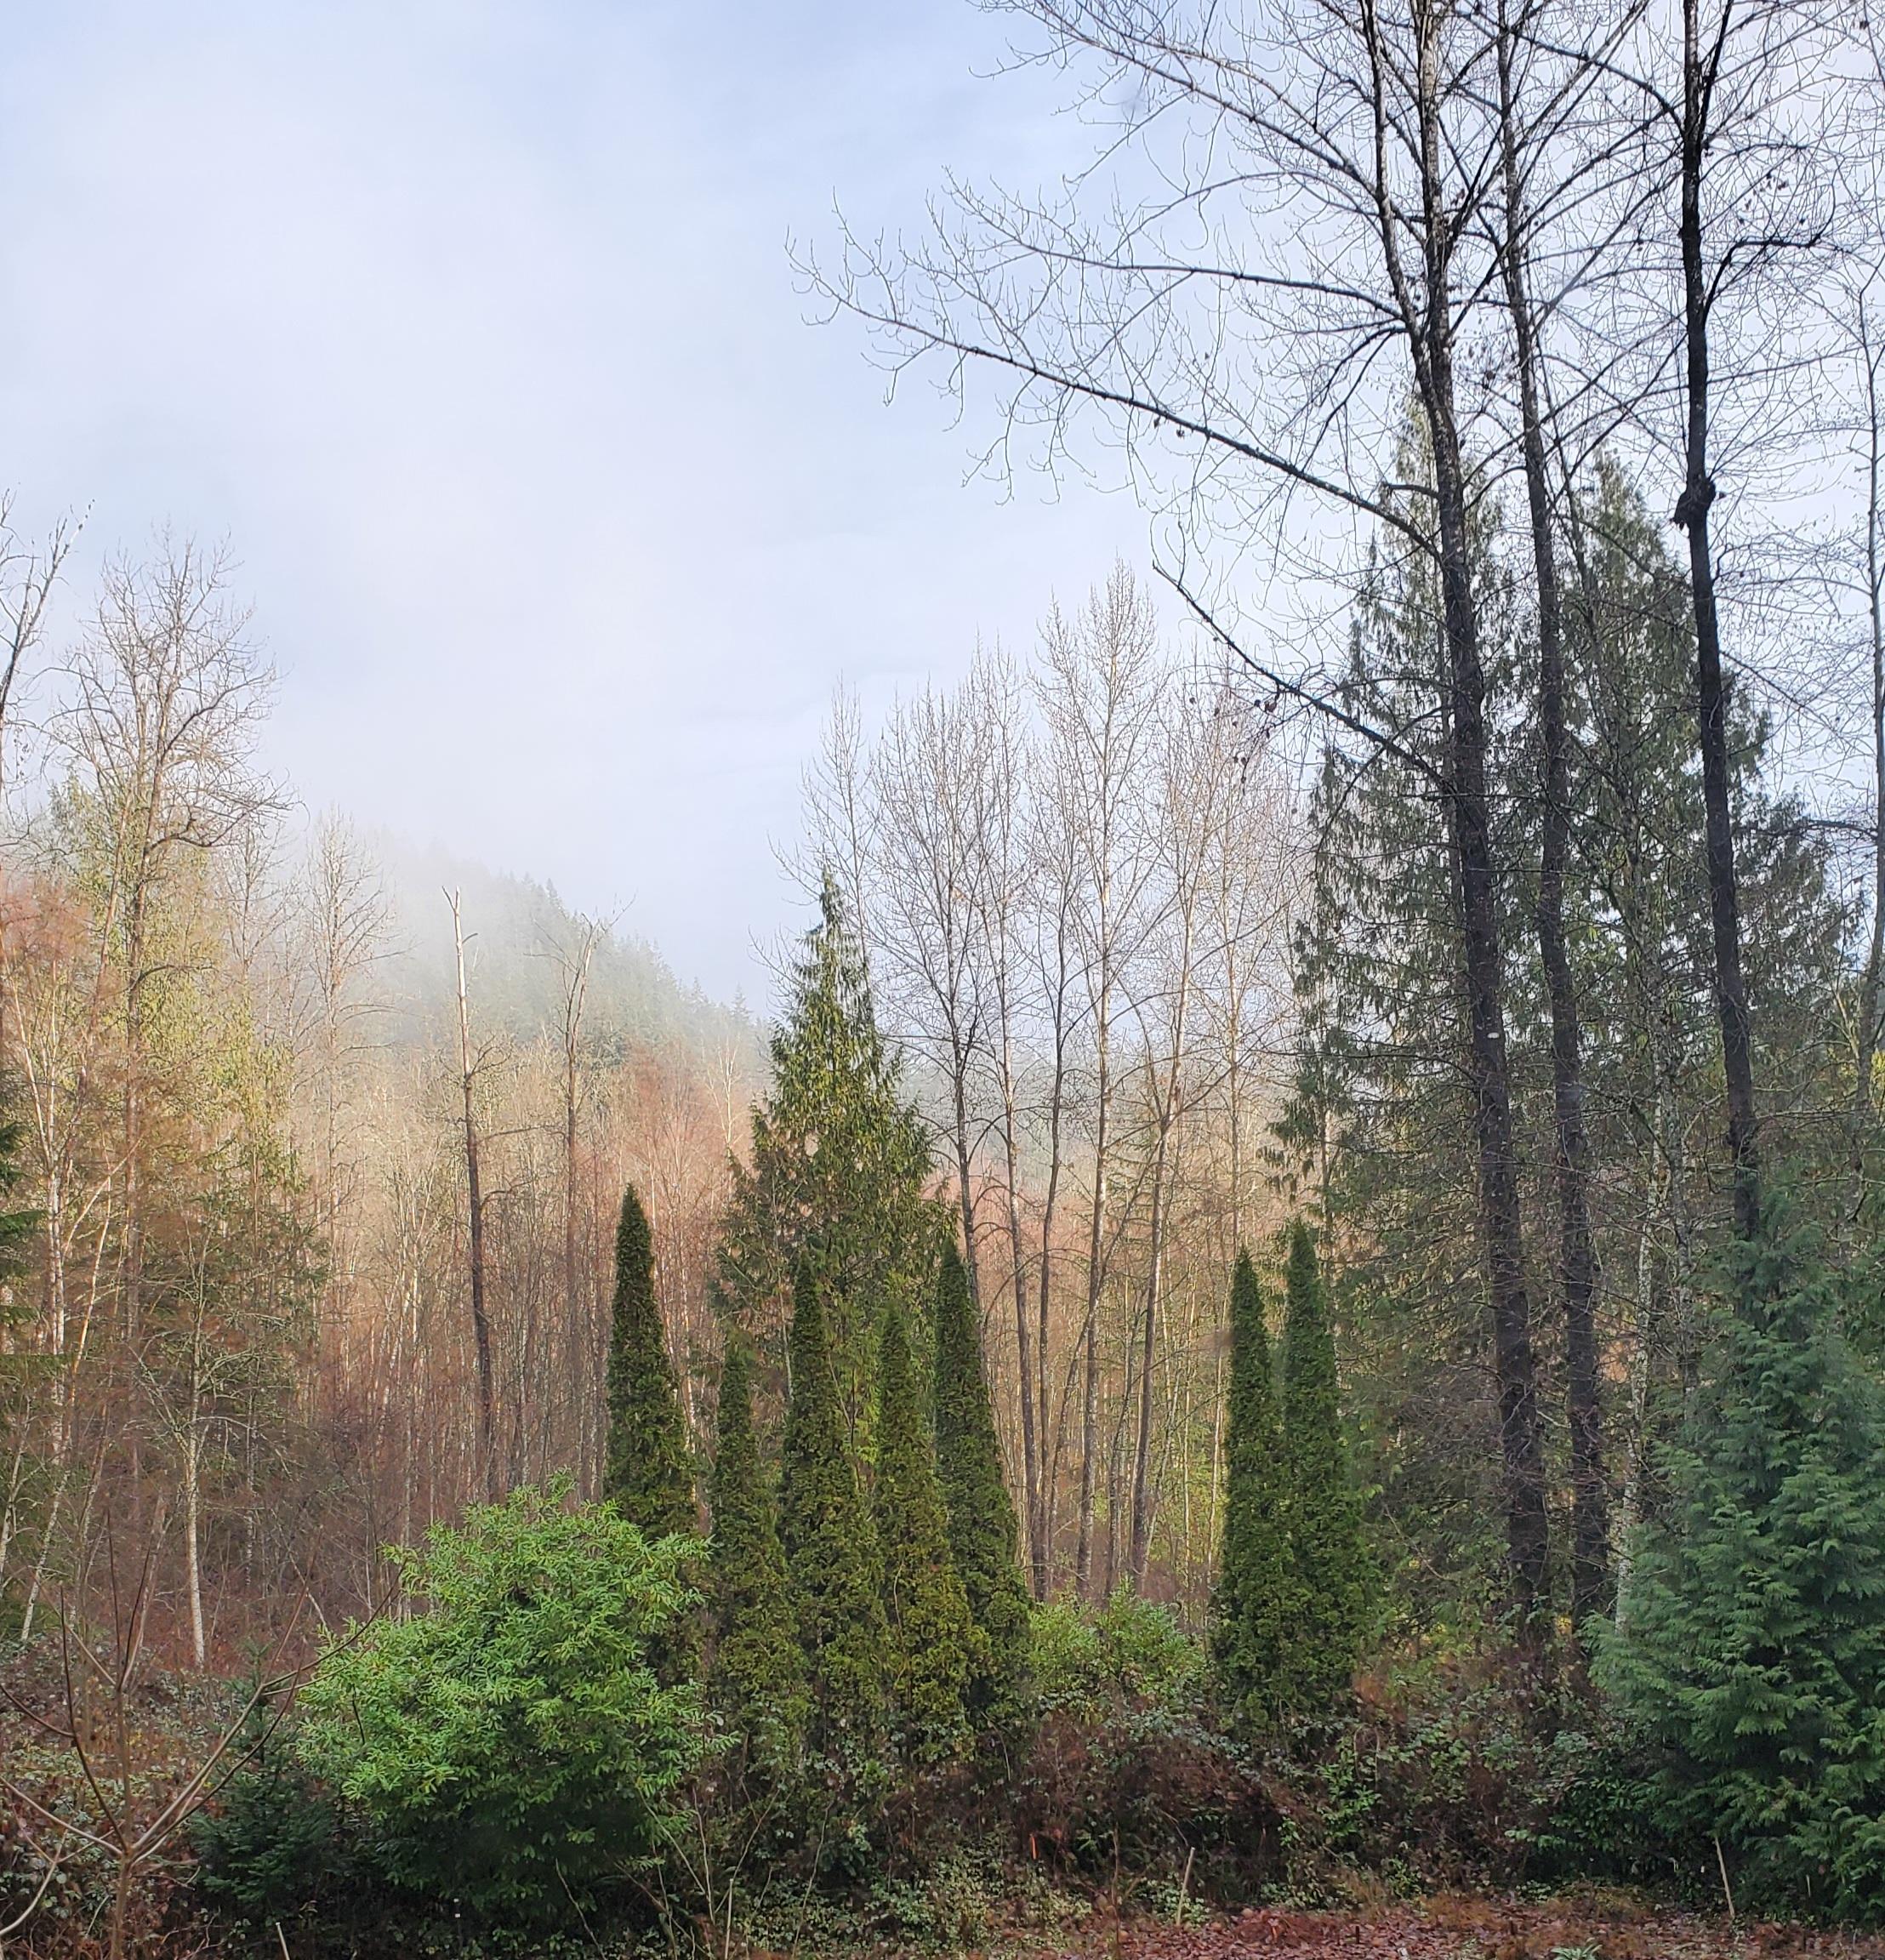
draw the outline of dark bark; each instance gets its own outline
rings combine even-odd
[[[1505,208],[1501,266],[1512,328],[1519,390],[1522,445],[1537,592],[1539,722],[1544,766],[1542,821],[1535,925],[1549,1003],[1559,1228],[1559,1276],[1563,1303],[1573,1508],[1572,1621],[1575,1627],[1603,1610],[1609,1570],[1609,1518],[1602,1446],[1595,1309],[1597,1273],[1589,1201],[1590,1162],[1579,1003],[1563,928],[1563,889],[1571,837],[1570,765],[1563,618],[1539,387],[1539,351],[1527,280],[1526,223],[1518,157],[1512,33],[1502,18],[1500,41],[1501,156]]]
[[[1482,1237],[1486,1261],[1501,1422],[1501,1468],[1513,1604],[1530,1631],[1546,1591],[1547,1524],[1541,1427],[1526,1281],[1505,1024],[1497,881],[1489,792],[1485,687],[1471,573],[1468,496],[1455,413],[1451,276],[1452,220],[1445,204],[1438,71],[1441,22],[1435,17],[1421,28],[1417,86],[1421,130],[1424,296],[1416,303],[1398,277],[1418,384],[1432,443],[1449,721],[1444,791],[1455,855],[1462,942],[1461,974],[1469,1020],[1468,1066],[1474,1103]],[[1383,236],[1392,259],[1397,246],[1390,222]]]
[[[1684,483],[1672,519],[1687,534],[1696,644],[1698,732],[1703,772],[1706,867],[1710,895],[1715,993],[1722,1044],[1736,1226],[1744,1239],[1757,1233],[1761,1202],[1759,1149],[1750,1011],[1741,969],[1738,884],[1730,804],[1728,712],[1710,538],[1710,513],[1717,492],[1708,469],[1711,294],[1704,258],[1701,191],[1722,39],[1703,48],[1698,0],[1683,0],[1683,61],[1680,153],[1680,243],[1683,285],[1687,402]]]
[[[458,897],[451,895],[455,937],[464,1138],[467,1178],[470,1312],[473,1329],[479,1398],[479,1450],[478,1483],[487,1501],[496,1497],[495,1398],[494,1370],[486,1287],[483,1199],[476,1105],[476,1068],[470,1048],[462,927]]]
[[[1874,802],[1871,926],[1859,996],[1854,1102],[1856,1203],[1863,1198],[1865,1155],[1873,1112],[1872,1080],[1879,1035],[1882,976],[1885,976],[1885,573],[1882,573],[1880,545],[1881,407],[1878,391],[1880,356],[1872,342],[1861,302],[1860,332],[1868,413],[1866,575],[1871,687],[1870,721]]]

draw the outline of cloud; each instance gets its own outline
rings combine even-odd
[[[0,85],[0,169],[11,187],[0,333],[1,474],[35,510],[95,501],[94,550],[162,519],[232,540],[285,683],[271,750],[308,801],[555,882],[575,903],[605,908],[634,893],[632,926],[715,990],[760,989],[750,950],[790,909],[768,839],[790,832],[808,733],[839,672],[883,689],[965,666],[978,630],[1024,641],[1052,589],[1078,590],[1145,534],[1127,504],[1077,494],[1047,505],[961,485],[967,442],[920,389],[888,412],[853,333],[806,327],[783,242],[823,225],[835,190],[868,221],[913,217],[944,163],[1041,168],[1042,100],[1029,84],[978,81],[1000,50],[987,18],[951,0],[919,7],[365,4],[194,6],[44,9]]]

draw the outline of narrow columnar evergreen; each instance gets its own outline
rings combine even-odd
[[[1245,1722],[1262,1724],[1281,1713],[1288,1695],[1287,1662],[1298,1628],[1295,1575],[1289,1536],[1291,1486],[1278,1407],[1262,1294],[1250,1254],[1240,1249],[1234,1268],[1230,1300],[1230,1375],[1227,1410],[1225,1507],[1218,1577],[1212,1604],[1212,1657],[1220,1693],[1229,1707]]]
[[[776,1493],[760,1456],[753,1421],[750,1352],[737,1333],[730,1342],[720,1376],[716,1449],[710,1488],[712,1521],[708,1588],[715,1634],[708,1682],[709,1700],[748,1770],[774,1784],[789,1776],[798,1760],[806,1714],[804,1673],[778,1528]]]
[[[936,1296],[933,1390],[937,1476],[947,1514],[949,1550],[982,1644],[969,1698],[973,1714],[1000,1714],[1014,1706],[1026,1668],[1030,1607],[1017,1560],[1017,1525],[1012,1500],[1005,1479],[977,1316],[963,1261],[952,1240],[944,1245]]]
[[[1287,1268],[1284,1372],[1284,1443],[1290,1469],[1289,1529],[1293,1576],[1290,1603],[1295,1630],[1285,1662],[1294,1702],[1303,1712],[1319,1713],[1347,1687],[1374,1615],[1377,1579],[1363,1535],[1361,1507],[1341,1433],[1335,1354],[1324,1289],[1311,1234],[1300,1219],[1291,1228]]]
[[[865,1775],[878,1759],[884,1729],[886,1636],[880,1565],[871,1514],[860,1493],[848,1445],[820,1291],[807,1260],[799,1268],[789,1336],[790,1388],[783,1441],[780,1500],[781,1536],[810,1702],[809,1741],[813,1751],[850,1781]]]
[[[972,1673],[987,1667],[964,1587],[951,1558],[948,1522],[937,1477],[933,1436],[914,1375],[903,1316],[892,1306],[880,1342],[878,1455],[873,1507],[884,1571],[889,1687],[899,1739],[908,1755],[919,1761],[944,1760],[967,1740],[966,1698]]]
[[[655,1293],[652,1238],[647,1217],[632,1186],[624,1196],[616,1241],[616,1273],[607,1376],[609,1427],[601,1494],[648,1536],[692,1531],[698,1527],[694,1490],[676,1379]]]
[[[1683,1436],[1665,1456],[1670,1501],[1652,1527],[1638,1534],[1614,1631],[1598,1649],[1597,1672],[1653,1751],[1662,1823],[1702,1850],[1721,1843],[1744,1902],[1876,1917],[1885,1891],[1885,1394],[1845,1345],[1838,1324],[1850,1293],[1817,1234],[1773,1218],[1773,1201],[1761,1239],[1734,1246],[1735,1306],[1723,1316]]]

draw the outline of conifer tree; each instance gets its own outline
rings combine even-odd
[[[790,1382],[782,1450],[780,1530],[810,1705],[809,1740],[812,1749],[852,1785],[868,1777],[879,1758],[884,1728],[886,1632],[881,1595],[881,1570],[871,1517],[860,1492],[845,1433],[821,1291],[809,1257],[800,1267],[789,1335]]]
[[[753,1422],[750,1353],[743,1338],[736,1335],[730,1343],[720,1376],[716,1448],[710,1486],[712,1519],[708,1590],[715,1633],[709,1681],[709,1699],[750,1771],[775,1784],[789,1776],[798,1758],[806,1714],[804,1674],[777,1524],[776,1494],[761,1460]]]
[[[1289,1531],[1290,1490],[1261,1292],[1250,1255],[1240,1248],[1233,1272],[1230,1307],[1230,1367],[1226,1429],[1227,1479],[1219,1573],[1212,1604],[1212,1659],[1220,1691],[1229,1707],[1245,1721],[1263,1724],[1279,1714],[1287,1695],[1286,1664],[1299,1625]]]
[[[751,1165],[732,1165],[732,1195],[719,1251],[718,1289],[723,1310],[751,1335],[761,1360],[783,1378],[785,1333],[797,1268],[806,1256],[816,1258],[840,1413],[853,1452],[864,1456],[874,1372],[875,1311],[892,1301],[920,1322],[946,1210],[926,1194],[931,1165],[928,1138],[878,1028],[862,949],[834,881],[825,880],[818,923],[808,935],[771,1049],[772,1084],[765,1102],[753,1108]]]
[[[884,1571],[889,1687],[900,1740],[913,1759],[936,1762],[954,1754],[966,1739],[965,1699],[972,1672],[985,1672],[987,1665],[962,1582],[951,1558],[948,1521],[937,1477],[933,1437],[915,1381],[903,1314],[894,1305],[888,1312],[880,1350],[879,1448],[873,1507]]]
[[[1363,1536],[1360,1501],[1351,1475],[1341,1431],[1335,1356],[1325,1292],[1311,1234],[1300,1218],[1291,1227],[1286,1276],[1283,1433],[1290,1473],[1288,1522],[1292,1572],[1290,1595],[1294,1632],[1285,1664],[1295,1706],[1305,1713],[1319,1713],[1347,1688],[1375,1611],[1376,1579]]]
[[[1597,1648],[1597,1671],[1657,1753],[1662,1821],[1707,1854],[1722,1844],[1745,1903],[1876,1917],[1885,1892],[1885,1393],[1854,1359],[1838,1330],[1841,1292],[1816,1234],[1788,1222],[1774,1196],[1760,1239],[1733,1245],[1734,1309],[1724,1315],[1683,1438],[1664,1457],[1671,1496],[1665,1515],[1639,1536],[1616,1627]]]
[[[962,1259],[953,1239],[943,1245],[936,1297],[933,1387],[937,1469],[947,1517],[949,1550],[983,1646],[970,1696],[976,1714],[999,1713],[1012,1706],[1026,1667],[1030,1610],[1017,1559],[1017,1522],[1003,1471],[977,1315]]]
[[[632,1186],[623,1199],[616,1243],[616,1273],[607,1376],[609,1427],[601,1494],[648,1536],[693,1531],[698,1524],[693,1486],[675,1376],[654,1290],[652,1239],[647,1216]]]

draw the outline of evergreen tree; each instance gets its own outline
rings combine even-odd
[[[880,1560],[869,1512],[863,1500],[845,1433],[821,1291],[810,1258],[800,1266],[789,1333],[790,1382],[782,1450],[780,1530],[810,1702],[809,1741],[812,1750],[851,1785],[868,1778],[877,1763],[884,1729],[886,1636]]]
[[[1449,766],[1437,648],[1441,598],[1427,555],[1384,548],[1370,567],[1355,617],[1341,706],[1371,727],[1395,730],[1403,756],[1331,734],[1311,805],[1312,875],[1293,964],[1304,1027],[1292,1091],[1278,1129],[1300,1189],[1353,1249],[1341,1278],[1358,1427],[1371,1440],[1364,1478],[1413,1553],[1396,1580],[1415,1615],[1455,1616],[1499,1587],[1498,1413],[1472,1216],[1478,1173],[1453,950],[1458,920],[1443,805],[1422,779]],[[1603,1179],[1633,1192],[1630,1205],[1598,1208],[1596,1252],[1609,1293],[1627,1302],[1643,1418],[1606,1410],[1604,1451],[1616,1474],[1618,1545],[1651,1490],[1643,1452],[1678,1421],[1700,1359],[1694,1268],[1721,1192],[1712,1151],[1720,1068],[1693,729],[1694,642],[1686,567],[1668,551],[1668,526],[1614,468],[1599,462],[1579,488],[1575,587],[1567,590],[1575,769],[1566,926],[1582,1026],[1590,1149]],[[1850,1171],[1829,1161],[1843,1132],[1782,1113],[1837,1106],[1850,1089],[1842,911],[1820,830],[1776,793],[1771,733],[1751,697],[1731,706],[1735,814],[1760,1074],[1773,1087],[1775,1154],[1828,1154],[1801,1177],[1802,1200],[1826,1206],[1850,1185]],[[1535,747],[1529,567],[1513,564],[1488,502],[1476,544],[1489,699],[1507,703],[1492,762],[1508,945],[1508,1041],[1534,1058],[1514,1081],[1522,1158],[1548,1165],[1553,1153],[1549,1011],[1531,941],[1542,807]],[[1557,1230],[1548,1179],[1527,1180],[1528,1229],[1547,1245]],[[1410,447],[1402,480],[1420,481],[1423,454]],[[1540,1271],[1539,1330],[1553,1291]],[[1426,522],[1417,498],[1399,514]]]
[[[607,1375],[609,1427],[601,1494],[649,1536],[694,1530],[697,1520],[693,1487],[676,1382],[654,1289],[652,1238],[646,1215],[632,1186],[623,1199],[616,1244],[616,1274]]]
[[[1289,1532],[1290,1490],[1261,1292],[1249,1253],[1240,1249],[1233,1272],[1230,1309],[1230,1376],[1227,1410],[1225,1507],[1218,1578],[1212,1604],[1212,1657],[1220,1692],[1229,1706],[1245,1720],[1262,1724],[1279,1713],[1286,1694],[1285,1665],[1298,1624]]]
[[[1735,1310],[1724,1316],[1682,1441],[1666,1454],[1671,1496],[1666,1515],[1641,1535],[1614,1631],[1599,1649],[1597,1671],[1661,1758],[1657,1784],[1666,1825],[1727,1849],[1743,1900],[1876,1917],[1885,1893],[1885,1393],[1856,1362],[1838,1330],[1840,1294],[1814,1232],[1774,1221],[1777,1199],[1759,1241],[1734,1244]]]
[[[879,1450],[873,1509],[884,1570],[889,1684],[899,1734],[907,1752],[917,1761],[939,1761],[954,1753],[967,1737],[965,1702],[972,1672],[986,1672],[987,1662],[963,1586],[951,1558],[948,1524],[938,1479],[933,1437],[914,1376],[903,1315],[891,1308],[880,1344],[878,1418]]]
[[[971,1706],[977,1714],[996,1713],[1011,1706],[1025,1670],[1030,1625],[1029,1604],[1017,1562],[1017,1522],[1004,1475],[976,1313],[963,1261],[952,1239],[944,1245],[937,1289],[933,1385],[937,1472],[947,1516],[949,1551],[983,1647],[971,1691]]]
[[[753,1422],[750,1354],[743,1338],[736,1335],[729,1346],[720,1376],[716,1449],[711,1479],[712,1526],[708,1590],[715,1628],[709,1696],[748,1768],[773,1783],[787,1778],[796,1762],[806,1716],[804,1675],[778,1528],[776,1495],[762,1463]]]
[[[772,1085],[766,1101],[753,1109],[751,1165],[733,1163],[732,1200],[719,1253],[718,1288],[723,1309],[754,1337],[760,1358],[783,1376],[786,1323],[799,1265],[813,1257],[826,1313],[840,1413],[853,1450],[864,1455],[874,1375],[874,1309],[892,1302],[920,1320],[946,1211],[925,1193],[931,1167],[928,1139],[878,1029],[862,950],[834,882],[826,880],[818,923],[808,935],[771,1049]]]
[[[1326,1295],[1310,1232],[1299,1218],[1291,1227],[1286,1277],[1283,1434],[1290,1474],[1288,1518],[1292,1575],[1290,1598],[1294,1632],[1285,1663],[1296,1706],[1304,1712],[1320,1712],[1347,1687],[1374,1614],[1376,1581],[1363,1535],[1361,1510],[1341,1433],[1335,1355]]]

